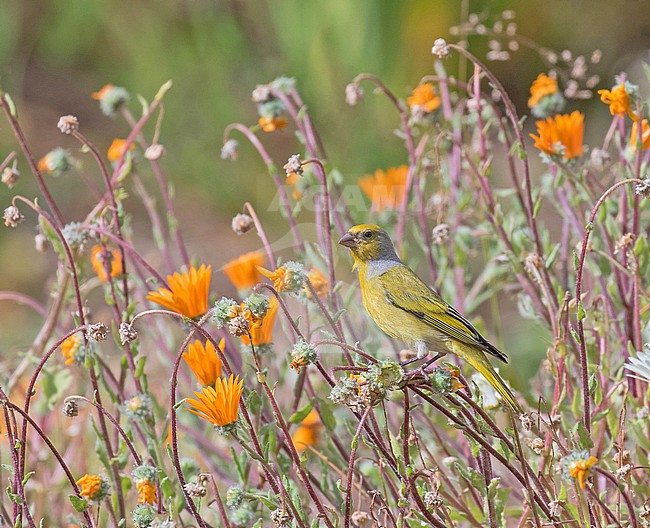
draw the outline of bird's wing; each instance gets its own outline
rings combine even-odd
[[[392,268],[381,275],[379,280],[385,292],[388,302],[418,318],[439,332],[461,342],[478,348],[507,363],[507,356],[490,343],[475,329],[473,325],[440,297],[438,293],[429,287],[407,266],[400,265]]]

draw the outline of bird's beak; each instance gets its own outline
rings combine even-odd
[[[357,246],[355,236],[348,232],[340,239],[338,243],[349,248],[354,248]]]

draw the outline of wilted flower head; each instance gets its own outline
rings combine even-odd
[[[3,215],[5,226],[14,228],[18,226],[25,218],[16,206],[12,205],[5,209]]]
[[[432,53],[442,59],[447,59],[450,55],[450,49],[448,45],[444,39],[438,37],[434,42],[432,49]]]
[[[74,334],[64,340],[60,346],[61,348],[62,354],[65,359],[65,365],[71,365],[72,363],[83,364],[87,355],[88,348],[84,346],[81,336]]]
[[[95,341],[100,342],[106,340],[108,329],[104,323],[99,322],[92,324],[88,325],[86,332],[86,337]]]
[[[216,426],[223,427],[236,422],[238,415],[239,403],[243,390],[243,381],[231,374],[229,378],[218,378],[215,383],[214,387],[205,387],[199,392],[193,391],[197,399],[188,398],[187,401],[193,408],[186,409]]]
[[[350,106],[354,106],[363,100],[364,94],[363,90],[357,83],[353,82],[348,84],[345,89],[345,99],[346,103]]]
[[[623,116],[625,113],[634,121],[638,120],[638,116],[632,111],[632,100],[630,96],[636,92],[636,87],[627,83],[623,82],[611,90],[604,89],[597,92],[601,97],[601,101],[609,105],[611,115]]]
[[[299,373],[301,369],[317,361],[318,357],[315,347],[311,344],[300,338],[293,347],[291,352],[292,360],[290,364],[290,368],[294,369]]]
[[[598,461],[597,457],[590,456],[588,451],[585,450],[581,451],[576,451],[572,452],[563,458],[560,463],[563,473],[563,477],[567,480],[573,478],[577,480],[581,489],[585,489],[585,483],[589,475],[591,467],[595,465]]]
[[[388,391],[397,390],[402,386],[405,374],[401,366],[396,362],[389,360],[385,360],[370,365],[367,371],[356,374],[352,374],[347,378],[341,378],[337,384],[332,388],[330,399],[335,403],[347,405],[353,411],[360,412],[377,404],[386,397]]]
[[[212,313],[212,317],[218,329],[224,327],[230,319],[240,314],[240,306],[234,299],[223,297],[215,303],[215,308]]]
[[[277,312],[279,304],[276,297],[271,297],[268,302],[268,310],[260,321],[254,321],[250,326],[249,331],[252,338],[252,345],[258,347],[271,344],[272,340],[272,333]],[[243,344],[247,346],[251,346],[251,340],[247,334],[241,336]]]
[[[72,164],[70,153],[63,148],[57,147],[49,152],[38,161],[38,170],[43,173],[57,177],[61,175],[70,169]]]
[[[232,229],[237,235],[241,235],[246,233],[254,227],[254,223],[253,218],[246,214],[241,214],[241,213],[232,218]]]
[[[190,267],[189,272],[175,273],[166,277],[170,288],[161,288],[156,292],[149,292],[146,297],[149,300],[165,307],[172,311],[182,314],[189,318],[194,318],[204,314],[208,309],[208,300],[211,277],[211,266],[202,264],[198,270],[194,267]]]
[[[532,114],[536,117],[543,118],[561,111],[564,107],[565,101],[563,96],[558,87],[557,79],[549,76],[541,72],[531,86],[530,91],[530,97],[528,101],[528,107],[531,108]]]
[[[293,174],[302,175],[304,172],[303,166],[299,154],[295,154],[290,156],[287,163],[283,167],[285,171],[287,176],[291,176]]]
[[[272,281],[275,289],[279,292],[295,293],[301,290],[306,279],[306,276],[302,264],[293,261],[289,261],[274,271],[258,267],[259,272]]]
[[[529,134],[535,141],[535,146],[545,154],[552,156],[559,155],[566,159],[570,159],[581,156],[583,152],[584,115],[577,110],[570,114],[557,115],[553,118],[549,117],[545,120],[536,122],[538,135]]]
[[[10,190],[16,184],[20,176],[20,172],[17,168],[17,164],[16,163],[11,167],[5,167],[2,173],[1,178],[2,183],[6,185]]]
[[[64,134],[70,135],[74,131],[78,130],[79,123],[77,117],[72,115],[61,116],[57,124],[58,129]]]
[[[233,139],[228,139],[223,145],[221,149],[220,155],[221,159],[235,161],[237,158],[237,152],[238,142]]]
[[[237,337],[241,337],[247,335],[250,329],[250,322],[244,317],[239,315],[230,319],[227,324],[227,327],[230,334]]]
[[[133,341],[138,338],[138,333],[134,329],[132,324],[125,322],[121,322],[120,326],[118,331],[121,344],[125,345]]]
[[[121,105],[128,101],[130,97],[128,92],[125,88],[117,87],[112,84],[107,84],[98,91],[92,94],[92,98],[99,101],[102,113],[109,116],[113,115]]]
[[[132,473],[132,476],[135,482],[139,497],[138,502],[148,504],[154,504],[156,500],[156,484],[158,480],[158,473],[155,467],[145,464],[135,467]]]
[[[433,391],[443,394],[453,393],[466,387],[461,381],[459,377],[460,373],[458,368],[450,366],[436,366],[428,376]]]
[[[390,168],[386,170],[377,169],[373,175],[370,174],[358,179],[358,183],[362,190],[371,200],[373,212],[379,213],[387,209],[397,209],[402,202],[407,190],[408,173],[409,169],[405,164],[401,166]]]
[[[122,157],[125,152],[130,152],[135,149],[135,145],[132,143],[128,145],[128,151],[127,148],[127,139],[115,138],[111,144],[107,152],[107,159],[112,162],[116,162]]]
[[[86,474],[75,482],[80,489],[79,494],[89,500],[100,502],[110,494],[110,485],[107,479],[101,476],[93,474]]]
[[[226,263],[223,267],[224,272],[234,286],[240,291],[249,289],[262,281],[262,276],[258,270],[264,263],[264,256],[262,252],[258,251],[254,251],[242,255]]]
[[[650,198],[650,178],[647,178],[642,181],[642,183],[637,184],[635,190],[636,194],[637,194],[645,198]]]

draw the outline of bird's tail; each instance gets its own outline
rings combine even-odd
[[[517,416],[523,413],[522,407],[520,407],[511,391],[503,380],[490,363],[483,351],[461,344],[455,344],[453,352],[461,358],[469,363],[478,371],[483,375],[492,386],[501,396],[503,400],[514,413]]]

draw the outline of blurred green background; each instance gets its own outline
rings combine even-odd
[[[589,55],[596,48],[603,50],[603,59],[592,72],[601,75],[600,87],[611,87],[614,74],[626,70],[632,77],[646,58],[650,40],[650,11],[646,0],[532,1],[329,0],[315,3],[302,0],[177,0],[46,0],[0,0],[0,87],[13,96],[30,145],[37,159],[56,146],[68,148],[90,173],[96,169],[70,137],[62,136],[55,127],[60,115],[78,115],[82,130],[104,153],[114,137],[126,137],[129,127],[121,120],[104,117],[90,94],[109,82],[126,87],[132,94],[130,108],[139,115],[138,93],[150,101],[162,83],[171,78],[175,84],[165,99],[165,114],[160,141],[167,149],[161,165],[174,185],[181,224],[191,252],[219,268],[228,257],[256,248],[256,238],[233,239],[229,226],[232,215],[240,211],[243,201],[251,201],[265,215],[271,183],[257,154],[240,138],[240,159],[235,163],[220,160],[219,154],[224,126],[236,120],[250,126],[258,119],[249,95],[256,85],[282,75],[294,77],[324,142],[331,160],[349,182],[373,169],[406,163],[406,153],[393,131],[399,124],[395,113],[384,98],[367,95],[365,102],[353,109],[344,104],[344,87],[359,72],[375,73],[400,96],[406,96],[422,76],[432,73],[431,43],[440,36],[455,41],[448,31],[471,11],[489,17],[509,8],[515,10],[518,33],[547,48]],[[28,215],[28,221],[15,230],[0,229],[0,290],[19,290],[46,302],[48,280],[54,267],[54,256],[37,254],[33,246],[35,215]],[[522,48],[508,61],[490,64],[514,99],[521,113],[525,113],[530,82],[546,67],[535,52]],[[30,310],[0,301],[0,353],[23,349],[34,336],[38,319]],[[53,193],[69,221],[83,218],[93,202],[73,173],[52,182]],[[282,131],[263,138],[278,163],[301,149],[290,131]],[[31,198],[39,193],[21,156],[22,179],[14,189],[0,188],[0,203],[4,209],[16,192]],[[0,119],[0,159],[18,148],[3,115]],[[481,58],[488,50],[487,38],[470,37],[471,50]],[[217,291],[227,291],[230,287],[222,276],[215,277]],[[279,219],[277,213],[263,218],[272,227]],[[459,70],[453,58],[447,64],[451,73]],[[603,123],[609,118],[605,107],[598,110]],[[594,105],[593,101],[582,104],[570,103],[572,109]],[[135,212],[134,224],[147,221]]]

